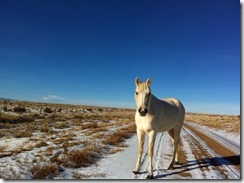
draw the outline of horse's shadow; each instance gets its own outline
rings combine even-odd
[[[194,160],[188,161],[184,163],[180,163],[179,166],[175,167],[173,171],[169,172],[170,173],[156,175],[154,178],[157,179],[166,177],[172,175],[187,172],[195,169],[199,169],[210,166],[214,166],[231,165],[240,165],[240,155],[235,155],[237,156],[219,157],[205,158],[197,160]],[[165,171],[164,169],[160,169],[158,170],[153,170],[156,171]]]

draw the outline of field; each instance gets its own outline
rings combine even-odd
[[[136,156],[136,152],[131,153],[130,149],[133,147],[133,152],[137,148],[136,133],[136,128],[134,122],[135,109],[128,109],[88,106],[56,104],[38,103],[14,101],[0,101],[0,179],[92,179],[96,178],[100,179],[115,178],[121,179],[126,178],[143,178],[143,174],[138,177],[130,177],[133,167],[128,166],[125,170],[129,177],[121,176],[122,171],[116,175],[110,176],[111,172],[116,169],[116,165],[110,166],[113,170],[109,171],[109,168],[101,168],[112,162],[112,157],[117,158],[123,162],[129,161],[120,157],[126,154],[126,156],[131,158],[130,162],[135,162]],[[197,151],[193,152],[193,147],[191,152],[184,150],[184,146],[187,146],[186,142],[191,138],[189,131],[196,134],[208,144],[209,141],[199,129],[212,129],[216,131],[220,129],[226,134],[236,137],[240,136],[240,116],[214,115],[191,113],[186,113],[186,122],[182,135],[185,140],[183,143],[183,161],[189,160],[189,154],[193,153],[195,157],[202,158]],[[178,174],[184,178],[192,178],[190,170]],[[237,152],[228,152],[225,157],[232,156],[238,158],[239,151]],[[159,138],[158,143],[166,138],[163,132]],[[160,156],[164,156],[162,152],[158,151]],[[170,146],[169,141],[165,140],[164,141]],[[162,143],[160,144],[156,148],[162,147]],[[158,175],[165,174],[159,171]],[[158,176],[158,178],[166,178],[163,176]],[[217,144],[223,145],[217,141]],[[238,173],[238,164],[236,169]],[[219,178],[225,178],[220,175]],[[172,176],[173,179],[178,177]],[[228,151],[226,147],[224,151]],[[133,144],[130,143],[132,139]]]
[[[238,134],[240,134],[240,117],[238,114],[237,116],[231,115],[225,115],[209,114],[191,113],[187,113],[185,119],[185,121],[192,122],[197,124],[202,125],[215,129],[220,129],[224,130],[229,133]]]

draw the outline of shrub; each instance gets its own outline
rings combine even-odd
[[[118,145],[123,142],[124,142],[126,138],[127,139],[131,137],[131,136],[135,134],[136,130],[136,128],[135,124],[131,124],[133,125],[130,125],[126,127],[120,129],[116,132],[108,136],[107,137],[104,141],[103,139],[103,144],[108,145]]]
[[[33,117],[30,115],[19,116],[13,115],[7,115],[3,113],[0,113],[0,122],[3,123],[20,123],[29,122],[33,121]]]
[[[75,150],[68,152],[67,151],[66,158],[63,162],[65,166],[76,168],[82,167],[86,167],[96,162],[98,158],[99,158],[98,153],[100,150],[100,148],[98,147],[86,147],[81,150]]]
[[[7,112],[8,111],[7,106],[3,106],[2,110],[5,112]]]
[[[20,106],[14,107],[13,111],[14,109],[14,112],[18,113],[22,113],[26,112],[26,111],[25,107]]]
[[[31,169],[31,170],[33,177],[31,178],[37,179],[41,179],[45,178],[52,173],[52,174],[57,175],[58,175],[58,169],[56,164],[50,164],[46,163],[42,165],[34,165]]]
[[[65,122],[60,122],[58,123],[57,123],[53,126],[58,129],[68,128],[69,127],[69,123]]]
[[[98,124],[95,122],[92,122],[84,124],[81,126],[81,130],[91,128],[98,128]]]
[[[48,144],[47,143],[43,141],[40,141],[35,144],[35,148],[40,148],[41,147],[48,146]]]
[[[39,129],[41,132],[45,132],[48,133],[52,131],[52,130],[49,126],[49,121],[45,119],[45,121],[44,119],[39,128]]]
[[[30,137],[32,136],[32,132],[31,131],[23,130],[19,130],[18,132],[18,130],[12,135],[16,138]]]
[[[52,112],[51,108],[46,107],[44,110],[45,113],[52,113]]]

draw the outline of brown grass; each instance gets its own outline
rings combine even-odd
[[[32,123],[25,123],[21,125],[21,127],[20,125],[18,129],[14,129],[13,137],[18,138],[27,137],[31,137],[32,135],[33,130],[34,132],[34,124]]]
[[[93,133],[93,136],[92,137],[94,140],[101,139],[104,137],[104,134],[100,133],[95,134],[97,133]]]
[[[73,175],[74,178],[77,179],[82,179],[82,174],[78,172],[74,172]]]
[[[57,176],[58,174],[58,172],[57,165],[53,163],[46,163],[42,165],[34,165],[31,169],[31,170],[33,177],[31,178],[36,179],[42,179],[46,177],[51,173]]]
[[[53,126],[58,129],[69,128],[70,126],[68,122],[58,122]]]
[[[51,122],[49,121],[51,120],[47,118],[43,120],[39,127],[39,129],[41,132],[45,132],[48,133],[52,132],[51,124],[50,125]]]
[[[102,173],[90,174],[84,173],[74,172],[73,175],[74,178],[77,179],[87,179],[93,177],[105,177],[106,175],[106,173]]]
[[[92,128],[90,129],[97,128],[99,127],[97,123],[95,122],[91,122],[84,124],[81,126],[81,130],[87,129],[90,128],[88,129]]]
[[[23,130],[19,130],[17,131],[12,135],[16,138],[30,137],[32,136],[32,131]]]
[[[9,147],[7,145],[3,145],[1,146],[0,147],[0,158],[5,157],[11,155],[13,154],[10,152],[4,151]]]
[[[104,143],[102,144],[109,145],[118,145],[123,142],[124,142],[126,138],[127,139],[131,137],[131,136],[135,134],[136,130],[136,128],[135,124],[134,124],[127,126],[123,128],[122,128],[115,132],[110,135],[107,136],[106,139],[102,141]]]
[[[35,148],[40,148],[41,147],[48,146],[48,144],[47,143],[43,141],[40,141],[35,144]]]
[[[94,147],[89,146],[91,147],[86,147],[80,150],[75,150],[71,151],[66,154],[66,158],[61,162],[65,165],[64,166],[72,167],[73,168],[86,167],[95,162],[96,162],[99,157],[98,152],[100,151],[100,147],[92,146]]]
[[[187,113],[185,119],[185,121],[192,122],[200,125],[204,125],[209,127],[211,128],[224,130],[231,133],[240,134],[240,120],[239,116],[229,115],[223,115],[209,114],[191,113]]]
[[[0,146],[0,152],[2,152],[6,150],[8,146],[6,145],[2,146],[4,145]]]
[[[10,115],[4,114],[0,112],[0,122],[3,123],[20,123],[29,122],[33,121],[33,115],[20,115],[18,116],[14,115]]]
[[[85,167],[95,163],[104,155],[108,153],[115,153],[123,150],[126,145],[124,141],[132,135],[130,122],[134,123],[134,111],[115,108],[103,108],[88,106],[78,106],[66,105],[48,104],[21,102],[15,102],[4,103],[7,107],[8,111],[0,113],[0,137],[6,138],[10,138],[14,136],[19,138],[24,137],[30,137],[25,144],[20,144],[14,149],[8,152],[6,151],[6,147],[0,147],[0,158],[31,150],[34,148],[40,148],[46,146],[46,148],[39,149],[38,153],[36,153],[33,162],[37,164],[32,167],[33,178],[42,179],[52,173],[56,175],[57,165],[62,165],[66,167],[71,167],[75,168],[80,167]],[[14,106],[25,106],[26,112],[22,114],[13,113]],[[78,178],[85,178],[88,176],[104,176],[100,173],[89,175],[82,173],[81,174],[73,175]],[[51,158],[55,155],[56,149],[63,152],[56,158]],[[51,108],[53,112],[50,114],[43,111],[46,107]],[[115,134],[117,141],[109,143]],[[48,141],[56,146],[49,145]],[[107,144],[102,143],[107,139]],[[0,108],[3,106],[0,100]],[[62,112],[58,111],[61,106]],[[48,162],[48,163],[42,164],[42,162]],[[108,145],[110,144],[114,144],[114,146]],[[134,129],[133,134],[136,133]]]
[[[114,149],[110,150],[109,154],[114,154],[118,152],[123,151],[125,149],[122,147],[115,147]]]

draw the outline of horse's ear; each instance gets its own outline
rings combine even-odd
[[[138,77],[136,77],[135,80],[135,85],[138,86],[139,86],[140,82]]]
[[[147,86],[150,86],[151,82],[150,76],[146,81]]]

